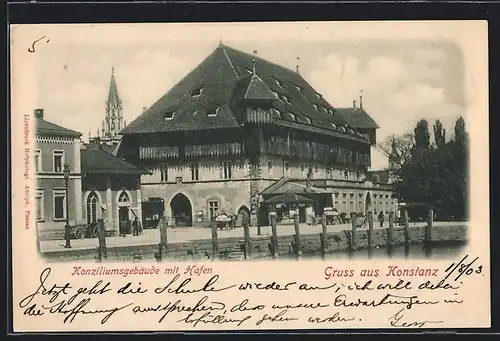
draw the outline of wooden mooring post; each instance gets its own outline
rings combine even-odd
[[[212,244],[212,251],[213,255],[212,256],[212,260],[215,260],[219,258],[219,251],[218,238],[217,225],[214,217],[211,220]]]
[[[301,247],[300,234],[299,221],[299,217],[297,213],[294,217],[294,226],[295,232],[294,236],[295,248],[294,252],[295,251],[297,258],[299,258],[301,254]]]
[[[158,249],[157,254],[155,258],[159,261],[162,261],[164,253],[166,254],[167,250],[168,242],[168,230],[167,232],[168,225],[164,217],[161,217],[159,221],[160,237],[160,242],[158,245]]]
[[[427,219],[427,223],[425,228],[424,241],[424,245],[426,256],[426,257],[430,257],[431,255],[432,234],[433,220],[434,213],[432,209],[430,211],[429,209],[429,214]]]
[[[372,211],[368,212],[368,225],[369,223],[367,238],[368,257],[370,260],[372,255],[373,239],[373,231],[374,215]]]
[[[387,247],[388,257],[391,258],[393,253],[393,243],[394,223],[394,212],[390,211],[392,212],[389,212],[389,226],[387,230]]]
[[[270,238],[271,248],[270,246],[271,254],[272,258],[275,259],[276,257],[278,246],[277,232],[276,225],[276,217],[275,215],[271,215],[271,221],[272,235]]]
[[[327,231],[326,214],[323,214],[321,223],[322,225],[322,231],[320,234],[320,250],[322,259],[325,259],[326,251],[326,241]]]
[[[403,225],[405,252],[405,258],[408,258],[409,256],[410,239],[409,236],[409,219],[407,210],[404,210],[404,227]]]
[[[99,249],[101,254],[100,259],[102,259],[102,255],[106,260],[107,258],[107,254],[106,237],[106,233],[103,219],[99,219],[98,222],[98,235]]]
[[[244,255],[245,259],[251,259],[252,247],[251,239],[250,235],[249,222],[245,218],[243,222],[244,238]]]
[[[351,251],[353,251],[357,250],[358,246],[357,224],[357,215],[355,212],[351,212],[351,222],[352,226],[351,237],[351,243],[350,247]]]

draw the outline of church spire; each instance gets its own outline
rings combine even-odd
[[[110,84],[109,89],[107,104],[108,107],[119,108],[121,108],[121,100],[118,93],[114,71],[114,67],[112,67],[111,74]]]
[[[123,127],[122,122],[123,118],[122,109],[122,102],[119,95],[115,75],[115,70],[112,66],[111,72],[111,76],[109,88],[108,97],[106,103],[106,112],[105,119],[103,122],[103,130],[102,135],[108,137],[112,137],[116,136]]]

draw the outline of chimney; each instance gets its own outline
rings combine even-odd
[[[359,100],[360,98],[360,107],[359,105],[360,109],[363,109],[363,95],[362,97],[363,90],[361,90],[361,94]]]
[[[147,109],[147,107],[145,106],[144,107],[143,105],[142,110],[144,113]]]
[[[43,119],[44,111],[44,109],[36,109],[35,108],[34,113],[35,118],[38,118]]]
[[[353,108],[356,108],[356,100],[353,100]]]

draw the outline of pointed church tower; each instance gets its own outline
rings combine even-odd
[[[114,73],[114,66],[111,73],[111,78],[109,88],[108,98],[106,102],[106,113],[104,127],[105,125],[105,130],[104,135],[107,137],[113,137],[117,135],[123,127],[122,123],[123,119],[122,106],[122,102],[119,96],[118,90]]]

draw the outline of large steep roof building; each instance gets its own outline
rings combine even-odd
[[[193,224],[205,222],[222,210],[236,213],[243,208],[260,215],[259,220],[266,224],[267,208],[257,209],[258,202],[284,190],[270,190],[271,186],[281,179],[291,191],[305,187],[291,183],[322,179],[322,189],[306,193],[314,198],[316,213],[321,213],[324,206],[335,206],[335,188],[341,181],[356,196],[355,200],[341,200],[338,204],[346,211],[364,211],[369,190],[364,176],[370,165],[370,148],[374,142],[377,125],[363,108],[351,110],[335,108],[297,72],[256,56],[221,44],[215,50],[165,94],[121,131],[122,139],[116,153],[129,162],[150,170],[150,174],[142,176],[141,181],[145,197],[164,198],[166,205],[165,213],[176,224]],[[393,207],[384,202],[388,209]]]

